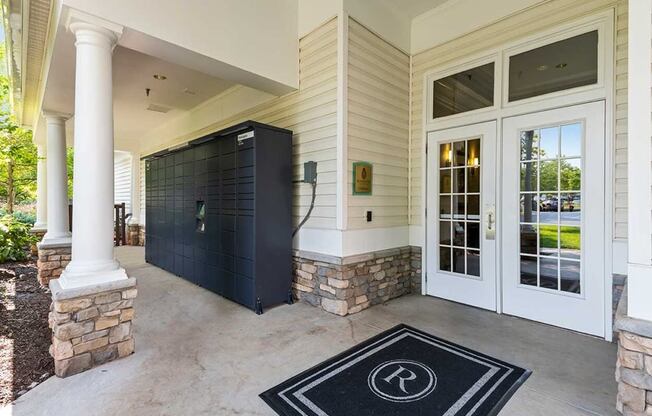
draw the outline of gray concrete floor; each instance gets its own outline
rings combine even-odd
[[[136,304],[136,353],[132,356],[66,379],[51,378],[21,397],[13,407],[0,412],[17,416],[58,415],[273,415],[257,394],[381,331],[402,322],[473,349],[533,370],[533,374],[500,414],[526,416],[616,415],[615,407],[616,385],[614,378],[616,346],[604,341],[528,321],[487,312],[430,297],[416,296],[404,297],[345,318],[332,315],[305,304],[285,305],[271,309],[261,316],[144,262],[143,248],[123,247],[116,250],[129,275],[139,278],[139,294]]]

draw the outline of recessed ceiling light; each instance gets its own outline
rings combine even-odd
[[[154,79],[162,81],[162,80],[166,80],[168,78],[164,75],[160,74],[154,74],[153,77]]]
[[[550,67],[547,65],[541,65],[537,67],[537,71],[544,71],[548,69]]]
[[[567,67],[567,63],[560,63],[556,65],[556,68],[559,69],[565,69],[563,68]]]

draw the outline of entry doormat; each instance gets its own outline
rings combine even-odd
[[[452,416],[464,415],[483,416],[495,416],[518,388],[525,382],[532,372],[446,341],[406,325],[398,325],[284,382],[260,395],[262,399],[280,415],[325,416],[405,415]]]

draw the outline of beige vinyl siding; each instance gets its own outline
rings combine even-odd
[[[617,87],[616,98],[616,129],[614,166],[615,238],[626,238],[626,102],[627,94],[626,89],[627,67],[626,61],[627,17],[625,9],[626,0],[554,0],[512,16],[447,43],[414,55],[412,59],[411,146],[410,175],[411,179],[410,200],[410,224],[420,225],[423,211],[421,196],[422,179],[422,146],[424,137],[423,126],[423,80],[424,74],[436,67],[461,60],[466,56],[472,56],[518,39],[555,26],[617,5],[617,47],[616,78]]]
[[[126,205],[126,212],[130,214],[131,210],[131,159],[129,156],[116,156],[114,164],[114,200],[116,204],[125,203]]]
[[[409,57],[352,19],[349,19],[348,38],[347,95],[347,144],[348,162],[347,166],[348,218],[348,228],[352,229],[408,225],[408,169],[409,135]],[[352,164],[355,160],[373,163],[373,185],[372,196],[352,196]],[[365,213],[368,209],[373,212],[373,222],[366,222]]]
[[[140,190],[139,194],[140,206],[139,221],[141,225],[146,224],[146,212],[145,208],[146,200],[146,187],[145,160],[140,160],[139,163],[139,180]]]
[[[294,180],[303,179],[303,163],[311,160],[317,162],[318,180],[315,207],[305,227],[332,229],[336,228],[336,165],[337,49],[337,21],[335,18],[300,39],[299,90],[274,99],[206,127],[196,132],[198,136],[250,119],[293,131],[293,164]],[[311,187],[306,184],[295,184],[293,195],[293,214],[295,226],[300,221],[309,209],[311,197]]]
[[[614,238],[627,239],[627,122],[627,81],[628,17],[628,5],[626,0],[620,0],[617,5],[616,18],[615,74],[616,78],[615,107],[614,180]]]

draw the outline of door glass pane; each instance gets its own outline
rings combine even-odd
[[[521,192],[529,192],[536,191],[538,182],[537,177],[537,168],[538,162],[534,161],[535,162],[529,162],[521,163],[520,175],[521,181],[520,188]]]
[[[480,276],[480,252],[477,250],[467,250],[467,274],[474,276]]]
[[[520,280],[521,284],[532,286],[538,286],[538,272],[537,257],[533,256],[525,256],[521,255],[520,258]]]
[[[465,168],[454,168],[453,171],[453,193],[465,193]]]
[[[561,157],[574,157],[581,156],[582,127],[581,123],[574,123],[576,124],[566,125],[561,127]]]
[[[448,219],[451,218],[451,196],[445,195],[447,196],[440,196],[439,211],[440,209],[440,218],[444,219]]]
[[[465,250],[456,248],[453,248],[453,272],[461,274],[465,274]]]
[[[539,287],[557,290],[558,288],[558,258],[552,258],[542,257],[539,259],[540,263],[540,274],[539,278],[540,280]]]
[[[536,130],[527,130],[520,133],[520,216],[519,249],[521,273],[520,278],[521,284],[540,288],[582,294],[581,277],[581,210],[582,174],[582,147],[583,127],[581,123],[573,124],[544,127]]]
[[[580,239],[581,234],[580,227],[562,226],[560,229],[560,239],[561,257],[567,258],[578,259],[580,258],[581,246],[581,237]]]
[[[440,210],[438,223],[439,229],[439,266],[440,270],[467,276],[480,277],[481,235],[481,207],[480,182],[481,174],[480,155],[481,143],[479,138],[472,138],[467,140],[461,140],[440,144],[440,179],[439,200]]]
[[[456,219],[462,219],[462,221],[465,217],[465,196],[463,195],[455,195],[453,198],[453,218]]]
[[[576,293],[580,294],[580,262],[575,261],[560,260],[560,276],[561,290],[567,292]]]
[[[480,201],[479,203],[480,195],[467,195],[467,220],[480,220]]]
[[[468,188],[467,192],[472,193],[476,193],[480,192],[480,167],[468,167],[467,170],[467,174]]]
[[[539,250],[539,254],[546,256],[557,256],[558,252],[559,244],[559,234],[557,225],[541,225],[539,231],[540,229]]]
[[[550,161],[544,161],[540,162],[540,181],[539,190],[547,192],[550,191],[556,191],[558,188],[558,160],[554,160]]]
[[[521,146],[521,160],[525,161],[537,159],[538,152],[539,152],[538,143],[539,139],[538,130],[527,130],[521,132],[521,138],[520,142]]]
[[[453,159],[454,166],[465,166],[466,155],[465,150],[465,141],[453,142]]]
[[[451,193],[451,172],[450,168],[445,170],[440,170],[440,193]]]
[[[490,63],[436,80],[433,86],[433,118],[438,118],[492,106],[494,97],[494,63]]]
[[[440,224],[440,244],[445,245],[451,245],[451,222],[447,221],[441,221]]]
[[[598,77],[598,32],[594,31],[550,44],[509,57],[509,102],[563,90],[597,83]]]
[[[539,159],[555,159],[558,157],[559,149],[559,128],[555,127],[550,128],[544,128],[540,130],[539,157]]]
[[[451,166],[452,158],[452,154],[451,143],[445,143],[440,145],[440,167],[449,167]]]
[[[520,223],[535,223],[538,221],[537,206],[537,198],[536,194],[521,194],[520,203]]]
[[[573,158],[571,159],[562,159],[560,162],[560,191],[578,191],[581,187],[581,159],[577,158]]]
[[[451,271],[451,247],[440,246],[440,254],[439,258],[440,262],[440,270],[445,271]]]
[[[581,197],[579,193],[561,193],[560,196],[561,200],[560,209],[560,220],[562,224],[571,225],[575,225],[579,226],[581,223]]]

